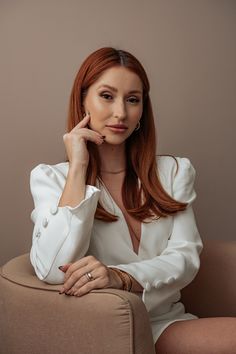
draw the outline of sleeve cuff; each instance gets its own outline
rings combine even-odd
[[[78,204],[76,206],[72,207],[68,205],[61,207],[57,207],[60,208],[64,208],[64,207],[71,211],[71,212],[76,214],[76,213],[85,202],[93,196],[93,195],[97,197],[97,201],[99,199],[100,193],[101,192],[97,187],[89,185],[86,185],[85,196],[83,200]]]

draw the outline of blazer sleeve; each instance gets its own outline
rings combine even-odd
[[[200,264],[200,260],[199,256],[203,246],[201,238],[198,231],[192,206],[192,204],[196,197],[196,193],[194,189],[194,183],[196,171],[188,158],[177,158],[179,163],[179,168],[177,173],[172,173],[172,196],[177,200],[189,203],[186,210],[179,212],[173,216],[173,228],[166,247],[161,254],[151,259],[127,264],[109,265],[111,267],[118,268],[127,272],[133,276],[144,288],[144,292],[148,292],[153,288],[158,289],[158,294],[165,296],[169,296],[168,290],[172,289],[175,292],[183,288],[193,280],[199,270]]]
[[[30,188],[34,203],[34,208],[31,214],[31,220],[35,223],[32,238],[32,244],[30,252],[30,259],[38,278],[48,283],[55,284],[63,283],[64,275],[57,267],[75,259],[82,258],[86,253],[89,246],[94,217],[100,192],[100,190],[93,186],[87,185],[84,199],[75,207],[68,206],[58,207],[58,204],[65,185],[66,178],[60,174],[54,166],[44,164],[40,164],[31,171],[30,178]]]

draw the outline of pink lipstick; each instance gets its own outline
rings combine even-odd
[[[121,133],[125,132],[128,128],[126,125],[122,124],[115,124],[113,125],[109,125],[105,126],[107,127],[112,131],[116,133]]]

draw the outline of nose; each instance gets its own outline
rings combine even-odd
[[[119,101],[118,103],[118,100],[115,104],[114,109],[114,117],[120,120],[124,120],[126,117],[126,107],[124,102],[123,101]]]

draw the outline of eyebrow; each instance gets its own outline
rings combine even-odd
[[[118,92],[118,91],[115,87],[105,84],[103,84],[99,86],[98,89],[102,87],[105,87],[110,89],[111,91]],[[134,93],[138,93],[142,94],[143,93],[139,90],[132,90],[127,93],[129,94]]]

